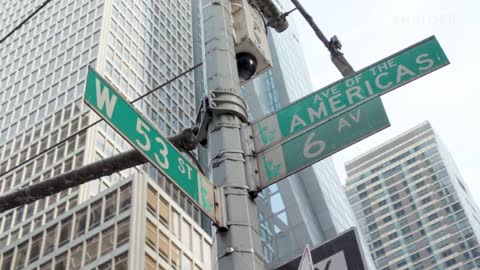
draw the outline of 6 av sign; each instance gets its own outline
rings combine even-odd
[[[214,190],[213,186],[203,174],[190,164],[170,142],[156,130],[154,126],[143,116],[116,90],[98,74],[94,70],[89,69],[87,79],[84,102],[89,106],[98,114],[124,138],[157,168],[182,190],[198,205],[201,210],[215,222],[214,199]]]
[[[390,124],[380,98],[376,98],[346,113],[335,118],[324,124],[309,130],[264,151],[258,155],[259,169],[259,179],[260,187],[264,188],[283,179],[287,176],[292,174],[346,147],[390,126]]]

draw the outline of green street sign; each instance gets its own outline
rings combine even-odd
[[[285,178],[290,175],[327,157],[381,130],[390,126],[390,124],[382,103],[380,97],[374,99],[362,104],[354,109],[335,118],[322,125],[317,126],[304,132],[262,152],[257,156],[257,160],[259,168],[259,176],[260,190]]]
[[[343,113],[352,109],[374,98],[384,94],[399,87],[449,64],[448,60],[434,35],[397,53],[367,67],[351,75],[329,85],[291,104],[277,112],[255,122],[252,126],[256,151],[260,152],[286,139],[314,126],[320,125]]]
[[[89,67],[87,79],[84,102],[98,114],[150,162],[190,197],[202,210],[207,215],[215,222],[214,205],[214,187],[207,177],[205,176],[187,161],[175,147],[140,113],[112,86],[107,82],[97,73]]]

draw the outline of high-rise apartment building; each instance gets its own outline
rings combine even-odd
[[[453,160],[438,136],[427,121],[346,163],[347,176],[346,193],[367,240],[376,265],[380,270],[405,269],[480,269],[480,213]]]
[[[3,0],[0,9],[0,37],[4,37],[39,6],[46,3],[41,10],[0,44],[0,192],[3,193],[41,181],[98,160],[126,151],[130,146],[111,128],[104,123],[100,123],[59,145],[53,145],[96,121],[98,117],[82,103],[88,65],[94,68],[131,101],[192,66],[193,62],[191,0],[141,0],[135,1],[115,0],[93,1],[57,0],[45,1],[41,0],[25,1]],[[202,215],[182,193],[151,166],[147,165],[120,172],[0,214],[0,269],[96,269],[108,261],[121,270],[127,265],[134,269],[161,269],[166,268],[207,269],[210,264],[194,253],[201,249],[202,256],[209,256],[206,246],[194,252],[191,248],[199,242],[210,244],[210,239],[195,223],[202,223]],[[195,114],[195,94],[193,74],[187,74],[134,104],[166,137],[192,125]],[[152,215],[144,199],[152,195],[146,183],[159,194],[161,204],[165,200],[172,214],[174,210],[180,215],[170,217],[167,225],[163,224],[161,215]],[[131,196],[132,205],[129,211],[121,208],[122,200]],[[159,240],[153,244],[144,241],[153,234],[142,235],[144,231],[148,233],[154,231]],[[186,220],[185,234],[181,233],[174,238],[176,226],[183,226],[181,220]],[[81,236],[74,231],[81,226],[89,226]],[[165,260],[164,251],[164,241],[168,242],[169,254]],[[109,242],[117,244],[110,250],[102,246]],[[151,259],[160,263],[143,265]],[[32,158],[29,162],[16,168],[19,163]],[[209,222],[203,222],[203,228],[209,230]],[[120,205],[113,211],[111,205],[116,203]],[[128,237],[125,241],[126,228],[128,223]]]

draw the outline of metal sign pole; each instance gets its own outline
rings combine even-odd
[[[216,233],[217,259],[215,269],[227,270],[254,269],[265,269],[261,247],[261,238],[259,234],[259,224],[257,214],[257,208],[253,199],[249,194],[245,170],[245,159],[241,143],[241,125],[247,121],[246,104],[240,96],[240,87],[235,56],[231,9],[231,4],[229,0],[203,0],[202,21],[204,34],[204,83],[211,101],[212,117],[208,125],[208,141],[210,176],[217,188],[222,189],[223,202],[225,215],[224,222]]]

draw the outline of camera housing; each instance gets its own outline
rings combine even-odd
[[[257,59],[252,54],[243,52],[236,55],[238,74],[241,82],[247,81],[251,79],[256,75],[257,71]]]
[[[235,51],[237,58],[237,65],[241,84],[245,84],[247,82],[271,68],[272,62],[268,44],[265,25],[261,14],[245,0],[231,0],[232,4],[232,9],[234,32],[233,30],[234,38]]]

